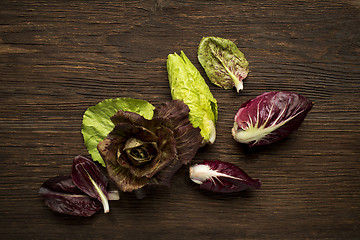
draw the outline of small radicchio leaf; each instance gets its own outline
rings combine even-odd
[[[58,176],[49,179],[45,181],[42,185],[39,190],[39,194],[43,197],[45,203],[48,207],[54,211],[59,213],[77,216],[88,217],[94,214],[101,209],[101,204],[95,199],[91,198],[87,195],[78,189],[72,180],[71,176]]]
[[[248,189],[259,189],[261,185],[260,180],[256,179],[252,179],[247,173],[232,163],[219,161],[205,161],[200,164],[196,164],[190,167],[190,179],[194,182],[200,185],[199,188],[205,190],[214,192],[227,193],[239,192]]]
[[[242,104],[235,116],[234,121],[234,126],[232,129],[232,134],[235,140],[241,143],[248,144],[250,147],[258,145],[263,145],[277,142],[299,128],[307,114],[312,109],[312,104],[309,100],[297,93],[287,92],[282,91],[280,92],[266,92]]]
[[[79,189],[90,196],[90,197],[98,199],[103,205],[104,211],[105,213],[109,212],[108,195],[106,188],[108,183],[108,181],[106,177],[100,170],[94,162],[87,158],[82,156],[76,156],[73,163],[71,176],[74,183]]]

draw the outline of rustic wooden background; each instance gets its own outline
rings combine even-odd
[[[184,239],[188,240],[237,239],[359,239],[360,231],[360,99],[360,57],[360,0],[246,1],[165,0],[159,1],[16,1],[2,0],[0,4],[0,231],[1,239]],[[143,99],[155,105],[171,99],[167,78],[166,63],[167,54],[183,50],[204,76],[219,104],[219,120],[217,124],[217,139],[214,145],[205,147],[198,152],[193,163],[206,159],[232,162],[263,182],[263,189],[228,195],[212,194],[199,191],[189,180],[187,167],[182,168],[173,178],[171,188],[156,188],[145,199],[139,200],[129,193],[121,195],[121,200],[111,203],[109,214],[100,213],[86,219],[56,214],[46,207],[36,192],[45,179],[61,174],[69,174],[73,158],[79,154],[88,155],[82,139],[81,128],[82,115],[87,108],[107,98],[128,97]],[[230,133],[233,123],[233,117],[241,103],[264,92],[282,90],[298,92],[312,100],[315,106],[297,132],[275,145],[249,150],[233,141]],[[197,45],[203,36],[217,36],[233,40],[249,60],[251,72],[244,83],[245,89],[239,94],[234,90],[223,90],[210,83],[197,60]]]

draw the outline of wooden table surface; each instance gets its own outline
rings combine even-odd
[[[0,4],[0,208],[0,239],[175,239],[195,240],[230,239],[359,239],[360,231],[360,99],[360,34],[360,2],[356,0],[326,1],[239,1],[169,1],[14,1],[2,0]],[[79,154],[88,156],[81,134],[82,115],[86,109],[107,98],[128,97],[146,100],[155,105],[171,100],[166,67],[167,55],[182,49],[204,77],[219,104],[219,117],[216,143],[199,150],[192,162],[219,160],[234,163],[262,182],[262,189],[227,195],[213,194],[200,191],[188,178],[188,169],[185,165],[174,177],[170,188],[154,188],[146,198],[139,200],[131,193],[121,193],[121,200],[110,202],[110,214],[98,213],[89,219],[56,214],[46,207],[37,192],[43,181],[57,175],[68,175],[74,157]],[[310,99],[315,104],[300,129],[281,142],[267,147],[249,150],[234,141],[230,132],[233,125],[233,117],[241,103],[264,92],[281,90],[297,92]],[[250,74],[244,82],[244,90],[238,94],[235,90],[224,90],[210,83],[197,59],[197,48],[201,38],[206,36],[218,36],[234,41],[250,63]]]

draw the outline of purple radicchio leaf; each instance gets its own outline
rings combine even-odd
[[[71,176],[74,183],[80,190],[89,195],[89,196],[98,200],[103,204],[104,212],[105,213],[109,212],[108,193],[106,189],[108,182],[106,177],[100,170],[94,162],[87,158],[79,155],[75,157],[73,163]]]
[[[205,161],[200,164],[196,164],[190,167],[190,179],[195,183],[199,184],[199,188],[205,190],[214,192],[227,193],[239,192],[248,189],[259,189],[261,185],[260,180],[256,179],[252,179],[247,173],[232,163],[219,161]]]
[[[176,143],[177,156],[180,162],[184,164],[188,164],[192,159],[201,145],[202,141],[199,128],[194,128],[190,122],[188,117],[189,111],[189,107],[179,100],[172,100],[174,101],[167,102],[155,108],[154,117],[155,118],[165,119],[164,120],[169,126],[173,130]]]
[[[234,126],[232,129],[232,134],[235,140],[241,143],[248,144],[250,147],[260,145],[270,144],[280,140],[299,128],[307,114],[312,109],[312,102],[299,94],[296,93],[280,91],[281,92],[266,92],[242,104],[235,116],[234,121]]]
[[[56,176],[45,181],[42,185],[39,190],[39,194],[43,197],[45,203],[48,207],[54,211],[59,213],[77,216],[88,217],[94,214],[101,209],[101,205],[99,201],[90,197],[78,189],[76,185],[73,182],[71,176]]]
[[[155,108],[154,114],[154,118],[164,119],[164,124],[166,124],[172,129],[176,143],[176,147],[177,157],[165,168],[154,176],[154,178],[148,183],[150,184],[154,183],[162,185],[170,186],[170,181],[173,175],[180,169],[183,164],[189,164],[197,152],[197,151],[201,145],[203,140],[201,136],[199,128],[194,128],[190,121],[188,116],[189,112],[189,107],[179,100],[172,100],[174,101],[167,102]]]

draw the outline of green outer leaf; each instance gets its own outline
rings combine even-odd
[[[225,89],[231,89],[235,86],[238,92],[243,89],[243,85],[242,80],[247,77],[248,71],[248,63],[244,55],[237,47],[233,42],[227,39],[216,37],[204,37],[200,42],[198,49],[198,59],[200,63],[204,69],[210,81],[216,85]]]
[[[193,126],[201,128],[201,134],[205,141],[205,143],[213,143],[215,140],[215,125],[218,116],[217,103],[204,79],[196,68],[185,55],[182,50],[180,56],[177,53],[169,54],[167,61],[167,66],[169,82],[172,98],[183,101],[190,108],[189,119]]]
[[[97,149],[98,143],[104,139],[111,130],[112,132],[114,125],[110,119],[116,112],[120,110],[133,112],[138,114],[149,120],[152,119],[153,115],[154,106],[148,102],[143,100],[128,98],[118,98],[116,99],[107,99],[101,102],[94,106],[88,108],[85,112],[83,116],[82,127],[81,131],[83,136],[85,146],[87,147],[89,153],[94,161],[97,161],[105,167],[105,163],[102,158]]]

